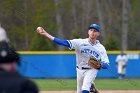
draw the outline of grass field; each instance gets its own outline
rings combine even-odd
[[[115,79],[96,79],[95,82],[98,89],[103,90],[140,90],[140,79],[121,79],[123,80]],[[31,79],[36,82],[38,86],[41,91],[56,90],[76,90],[76,79]]]

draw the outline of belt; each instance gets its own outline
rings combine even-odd
[[[76,66],[78,69],[85,70],[91,69],[92,68],[86,67],[80,67]]]

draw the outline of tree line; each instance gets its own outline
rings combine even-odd
[[[140,2],[139,0],[125,0],[127,4],[127,6],[125,6],[125,10],[123,10],[124,5],[124,0],[0,0],[0,23],[3,28],[7,31],[8,36],[14,47],[18,50],[41,50],[67,50],[67,48],[57,45],[52,42],[51,42],[43,37],[39,36],[35,31],[38,26],[42,26],[52,35],[61,39],[85,38],[87,37],[88,26],[93,23],[97,23],[97,24],[101,25],[101,35],[99,39],[103,44],[106,48],[108,50],[120,50],[122,49],[122,45],[126,45],[128,46],[124,49],[127,50],[139,50],[140,48],[140,41],[139,37],[140,31],[139,32],[140,22],[140,13],[138,12],[140,8],[139,4]],[[126,26],[127,28],[125,32],[124,31],[124,27]],[[127,21],[126,21],[122,19],[127,18]],[[121,42],[126,39],[126,42]],[[125,11],[127,11],[127,15],[126,16]],[[128,24],[126,25],[128,26],[122,24]]]

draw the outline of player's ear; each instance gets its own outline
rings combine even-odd
[[[88,36],[90,32],[90,28],[88,31]]]
[[[100,32],[99,33],[98,31],[97,36],[100,36]]]

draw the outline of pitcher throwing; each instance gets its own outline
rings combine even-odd
[[[38,27],[36,31],[41,35],[45,36],[46,37],[52,41],[60,45],[68,47],[70,49],[75,49],[76,55],[76,59],[77,69],[76,67],[77,73],[77,93],[88,93],[90,92],[90,88],[92,84],[96,77],[98,71],[102,69],[107,69],[109,65],[109,60],[105,49],[103,45],[97,39],[97,38],[100,34],[100,26],[96,24],[91,24],[88,29],[87,34],[88,32],[88,38],[82,39],[63,40],[62,40],[58,38],[54,37],[51,35],[41,27]]]

